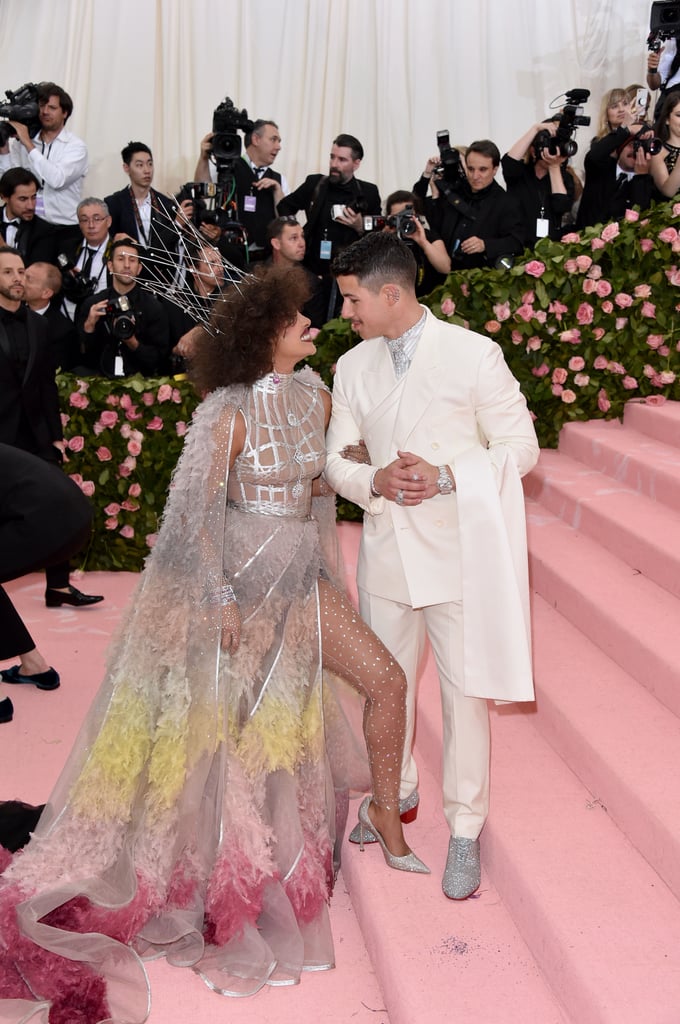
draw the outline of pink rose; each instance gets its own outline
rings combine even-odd
[[[131,436],[132,428],[128,422],[124,422],[120,428],[120,433],[123,438],[127,439]]]
[[[624,214],[624,219],[629,222],[636,222],[639,218],[639,212],[633,209],[627,209]]]
[[[132,400],[129,394],[124,394],[120,399],[120,407],[126,410],[132,407]]]
[[[115,517],[110,517],[105,520],[105,528],[108,530],[115,530],[118,526],[118,519]]]
[[[509,319],[511,312],[510,305],[508,301],[496,304],[493,307],[494,314],[497,320],[502,323]]]
[[[633,303],[633,298],[630,294],[621,292],[616,294],[614,301],[619,308],[629,308]]]
[[[136,469],[137,461],[136,463],[136,458],[131,455],[127,455],[122,464],[128,467],[132,471]]]
[[[129,525],[124,525],[120,530],[120,535],[126,539],[132,539],[134,536],[134,531],[133,527]]]
[[[675,242],[678,237],[678,233],[676,229],[672,227],[668,227],[660,231],[658,235],[659,239],[666,243],[671,243]]]
[[[580,330],[576,328],[574,328],[564,331],[559,334],[559,340],[566,343],[579,344],[581,339],[581,334]]]
[[[584,302],[579,305],[576,316],[578,324],[584,325],[592,323],[594,313],[593,306],[588,303]]]
[[[119,476],[123,477],[127,477],[131,474],[132,470],[130,466],[129,466],[124,463],[119,464],[118,471]]]
[[[605,332],[604,328],[598,327],[593,329],[593,335],[596,340],[600,340],[604,336]]]
[[[600,411],[605,412],[609,411],[611,407],[611,403],[608,398],[607,393],[604,388],[599,390],[598,395],[598,407]]]
[[[126,412],[126,418],[130,421],[138,420],[142,417],[142,413],[138,412],[136,405],[131,405]]]
[[[597,282],[591,278],[584,278],[582,289],[585,294],[591,294],[596,293],[597,287]]]
[[[134,498],[140,496],[141,492],[141,485],[138,483],[134,483],[129,486],[128,492],[129,496]]]
[[[649,335],[647,338],[647,343],[649,347],[656,350],[659,346],[663,344],[664,339],[664,335]]]
[[[176,404],[180,404],[182,400],[181,393],[178,388],[173,388],[172,393],[172,401]],[[316,330],[315,328],[310,330]]]
[[[157,538],[157,533],[153,533],[145,535],[145,542],[149,548],[153,548],[156,542]]]
[[[540,278],[545,271],[545,263],[535,259],[528,262],[525,266],[525,273],[536,278]]]
[[[103,427],[108,428],[115,426],[118,421],[118,413],[112,410],[105,410],[100,414],[99,421]]]
[[[119,405],[120,400],[119,396],[113,395],[109,395],[105,400],[106,404],[114,407]]]
[[[660,375],[661,382],[664,386],[671,384],[675,381],[676,377],[675,373],[671,371],[663,371]]]
[[[163,420],[159,416],[155,416],[147,425],[147,430],[158,431],[163,429]]]
[[[602,277],[602,268],[597,264],[593,264],[588,271],[587,276],[589,279],[598,280]]]
[[[595,359],[593,365],[594,369],[599,371],[607,368],[608,362],[607,358],[603,355],[598,355]]]
[[[552,394],[557,397],[561,396],[564,389],[562,384],[553,384],[551,388]]]
[[[672,209],[673,216],[677,217],[680,216],[680,203],[675,203]]]
[[[650,302],[647,301],[643,302],[641,312],[643,316],[647,317],[654,318],[656,314],[656,305]]]
[[[644,376],[650,379],[654,378],[656,375],[656,369],[649,364],[645,364],[643,371]]]
[[[527,322],[531,320],[534,314],[533,307],[528,304],[522,304],[516,311],[516,316]]]
[[[619,226],[617,222],[612,222],[604,227],[600,236],[602,240],[606,243],[610,242],[619,235],[620,231]]]
[[[556,301],[551,302],[548,310],[551,314],[555,315],[556,319],[560,320],[562,315],[568,312],[568,307],[559,301],[555,300]]]
[[[154,395],[149,392],[144,392],[142,395],[142,401],[144,405],[148,407],[154,404],[155,400]]]
[[[601,305],[602,311],[606,314],[611,314],[614,308],[613,303],[609,300],[605,300]]]
[[[615,321],[615,329],[618,331],[624,330],[628,323],[627,317],[617,317]]]
[[[556,367],[553,371],[551,379],[553,384],[563,384],[567,381],[568,374],[566,369],[561,367]]]
[[[106,428],[98,421],[96,421],[93,426],[93,432],[95,436],[99,436]]]
[[[111,460],[112,456],[110,450],[106,447],[103,446],[97,449],[96,454],[98,459],[103,462]]]
[[[599,298],[603,298],[611,294],[612,290],[612,286],[607,280],[602,279],[597,281],[596,286],[596,292]]]
[[[485,331],[490,334],[497,333],[501,328],[501,324],[496,320],[490,320],[485,323]]]
[[[79,435],[73,437],[67,442],[67,446],[70,451],[75,452],[79,452],[83,450],[84,446],[84,437]]]
[[[526,343],[526,351],[537,351],[540,349],[542,342],[540,338],[536,336],[532,336]]]
[[[568,366],[569,370],[573,372],[580,371],[584,369],[585,365],[585,360],[580,356],[574,356],[569,359]]]
[[[576,373],[574,376],[574,382],[576,386],[580,387],[584,387],[588,385],[590,381],[590,375],[583,373]]]
[[[615,361],[609,361],[607,365],[607,369],[612,373],[621,375],[625,375],[626,371],[623,365]]]
[[[534,367],[531,372],[535,376],[539,378],[546,376],[549,372],[549,368],[548,364],[544,362],[538,367]]]
[[[183,421],[178,421],[175,425],[176,432],[179,437],[183,437],[186,433],[187,429],[187,424]]]
[[[121,503],[121,508],[127,511],[136,512],[139,508],[139,504],[132,501],[126,500]]]
[[[591,240],[591,248],[593,251],[605,248],[605,243],[600,237],[596,237]]]
[[[67,426],[70,421],[70,416],[62,412],[60,416],[62,428],[64,430]]]
[[[172,394],[173,388],[168,384],[164,384],[159,387],[157,394],[157,398],[158,402],[163,403],[172,400]]]
[[[535,294],[533,290],[528,290],[522,295],[521,300],[521,304],[527,304],[532,305],[535,300]]]
[[[95,485],[93,481],[89,480],[84,480],[81,486],[81,489],[84,494],[89,497],[93,496],[95,492]]]
[[[577,265],[576,260],[572,258],[565,260],[564,269],[567,273],[572,274],[576,272],[578,268]]]
[[[575,232],[571,232],[562,236],[561,242],[564,245],[580,242],[580,234]]]
[[[521,333],[517,330],[513,330],[511,334],[511,339],[513,344],[518,345],[522,343],[523,337]]]
[[[634,287],[634,295],[639,298],[647,299],[651,294],[651,286],[647,284],[641,284]]]
[[[654,247],[654,243],[652,239],[646,238],[640,239],[640,246],[643,253],[647,253],[651,251]]]
[[[588,270],[591,266],[593,261],[591,256],[584,254],[580,254],[576,259],[576,263],[577,267],[580,272],[584,272]]]
[[[469,295],[469,286],[467,282],[463,282],[460,287],[461,294],[462,294],[466,297],[470,296]]]
[[[540,324],[545,324],[547,317],[547,313],[543,310],[536,310],[534,313],[534,319]]]
[[[80,409],[84,409],[88,407],[89,403],[89,399],[84,395],[78,392],[73,392],[69,397],[69,402],[71,406]]]
[[[69,478],[82,489],[83,478],[81,474],[77,473],[72,473],[74,474],[69,474]]]
[[[127,448],[128,451],[131,456],[136,456],[140,455],[141,451],[141,444],[132,439],[128,441]]]
[[[136,429],[132,429],[130,435],[131,439],[141,444],[143,443],[144,439],[144,435],[142,431]]]
[[[86,393],[89,389],[89,382],[81,379],[77,378],[78,389],[79,393]]]
[[[670,348],[666,345],[661,345],[658,350],[659,355],[665,358],[670,354]]]
[[[442,301],[441,306],[441,312],[446,316],[451,316],[455,311],[455,304],[449,296]]]
[[[651,395],[645,397],[645,403],[649,405],[656,406],[664,404],[666,400],[665,396],[657,395]],[[675,205],[680,206],[680,203]]]
[[[573,403],[576,399],[576,394],[573,390],[569,389],[565,389],[561,394],[561,398],[564,403],[569,404]]]
[[[632,390],[638,388],[638,383],[636,379],[632,376],[626,375],[623,379],[622,384],[624,389],[628,390]]]
[[[119,513],[121,508],[120,504],[114,502],[110,502],[104,509],[104,513],[108,516],[117,516]]]

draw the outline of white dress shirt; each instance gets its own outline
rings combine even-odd
[[[77,224],[77,206],[81,199],[84,179],[88,169],[88,154],[85,142],[65,129],[50,143],[42,143],[39,132],[33,139],[34,149],[28,152],[16,138],[9,139],[10,153],[0,155],[0,175],[12,167],[21,166],[33,172],[43,186],[38,194],[38,207],[44,203],[44,214],[36,207],[36,212],[51,224],[68,225]]]

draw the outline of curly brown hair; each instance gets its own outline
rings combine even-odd
[[[209,330],[202,330],[198,336],[189,363],[189,376],[199,391],[205,393],[233,384],[251,384],[272,370],[274,347],[279,336],[295,319],[298,312],[311,295],[304,271],[298,267],[267,266],[257,268],[255,272],[227,289],[216,303],[212,313]]]

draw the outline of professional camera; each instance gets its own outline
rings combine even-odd
[[[59,253],[56,260],[62,275],[62,294],[68,301],[78,304],[95,292],[97,283],[96,279],[85,277],[80,270],[76,269],[75,264],[65,253]]]
[[[386,227],[387,220],[384,216],[378,215],[365,215],[363,218],[363,226],[364,232],[381,231]]]
[[[583,114],[583,104],[587,101],[590,95],[590,91],[585,89],[571,89],[563,95],[566,101],[560,114],[552,119],[557,123],[557,131],[553,136],[546,128],[536,134],[533,144],[536,152],[546,149],[551,155],[560,155],[568,158],[574,156],[579,149],[573,137],[577,128],[589,125],[591,120],[589,116]]]
[[[125,295],[120,295],[108,301],[105,310],[109,330],[113,338],[118,341],[124,341],[135,335],[136,323],[129,298]]]
[[[38,98],[39,94],[37,85],[28,82],[15,91],[6,90],[5,94],[8,102],[0,103],[0,117],[19,122],[27,127],[32,137],[40,128]],[[0,123],[0,146],[4,146],[10,138],[16,136],[16,131],[9,123]]]
[[[437,177],[453,185],[459,182],[466,181],[466,175],[459,151],[450,145],[450,136],[447,130],[437,131],[436,139],[441,162],[434,172]],[[439,188],[439,180],[437,183]]]
[[[226,97],[213,112],[212,130],[214,134],[212,140],[212,153],[218,168],[218,181],[221,167],[232,167],[235,160],[240,156],[242,144],[238,131],[248,132],[252,131],[253,122],[249,120],[246,109],[238,110],[230,98]]]
[[[391,215],[387,217],[386,222],[387,226],[395,230],[396,234],[400,239],[405,240],[416,232],[417,228],[415,211],[413,205],[407,205],[400,212]]]
[[[652,125],[646,125],[640,129],[638,133],[632,140],[634,152],[636,153],[641,149],[648,155],[653,156],[658,154],[663,147],[663,142],[660,138],[653,136],[640,137],[640,133],[652,131]]]
[[[651,7],[650,18],[650,32],[647,43],[649,49],[658,52],[663,40],[671,38],[680,38],[680,0],[654,0]]]

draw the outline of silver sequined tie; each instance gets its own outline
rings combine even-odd
[[[404,342],[401,337],[396,339],[388,339],[387,342],[393,361],[396,377],[399,378],[407,371],[410,364],[410,361],[404,350]]]

